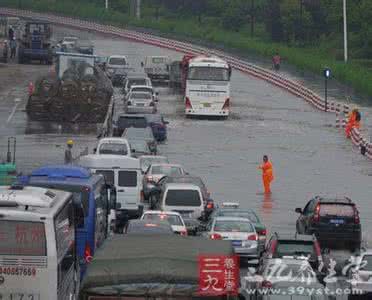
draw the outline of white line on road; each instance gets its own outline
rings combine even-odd
[[[13,117],[19,104],[21,101],[21,99],[17,98],[14,100],[15,104],[11,113],[8,118],[6,123],[9,123]]]

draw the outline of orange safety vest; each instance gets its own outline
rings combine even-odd
[[[267,180],[271,182],[272,181],[274,180],[273,169],[272,165],[270,161],[269,161],[265,163],[263,163],[260,167],[260,168],[262,171],[263,180]]]

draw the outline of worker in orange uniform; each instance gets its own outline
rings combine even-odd
[[[349,117],[348,122],[345,128],[345,134],[347,138],[350,138],[352,129],[355,128],[359,129],[360,127],[361,114],[360,113],[358,110],[359,109],[354,109],[351,113]]]
[[[271,194],[271,189],[270,187],[271,183],[274,179],[272,163],[269,160],[267,155],[264,155],[263,158],[263,164],[259,166],[259,170],[260,168],[262,171],[262,177],[264,189],[264,193],[267,194]]]

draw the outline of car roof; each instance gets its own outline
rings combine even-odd
[[[213,219],[216,221],[239,221],[252,223],[249,219],[240,217],[224,216],[218,216]]]
[[[309,235],[294,233],[279,233],[275,232],[274,234],[276,235],[278,240],[290,240],[307,241],[312,241],[314,240],[314,236],[313,235]]]
[[[178,164],[168,163],[156,163],[151,165],[152,167],[156,166],[173,167],[183,168],[182,165]]]
[[[153,87],[152,86],[144,85],[132,85],[130,89],[132,90],[134,88],[144,88],[153,90]]]
[[[141,118],[145,118],[145,115],[143,114],[130,114],[122,113],[121,115],[120,113],[118,117],[121,118],[137,118],[135,119]]]
[[[200,191],[200,187],[198,185],[189,183],[168,183],[165,185],[165,189],[172,189],[189,190],[196,190]]]
[[[308,264],[310,268],[311,267],[309,262],[307,261],[309,260],[304,259],[292,258],[286,257],[284,258],[272,258],[268,259],[267,264],[267,265],[278,264],[284,264],[299,265]]]
[[[83,166],[89,168],[95,169],[96,168],[102,168],[106,169],[115,168],[136,169],[140,169],[140,164],[138,159],[122,155],[116,155],[106,154],[108,155],[88,154],[90,155],[80,156],[78,163]]]
[[[191,175],[184,174],[184,175],[167,176],[163,176],[166,178],[166,182],[169,183],[194,183],[198,185],[198,184],[203,183],[203,181],[200,177]],[[186,180],[184,181],[181,180]]]
[[[128,79],[149,79],[148,75],[145,73],[128,73],[127,78]]]
[[[122,137],[107,137],[105,138],[101,138],[98,142],[98,144],[102,144],[107,142],[111,143],[112,142],[116,142],[122,144],[126,144],[128,143],[127,139],[126,139]]]
[[[142,159],[169,159],[165,156],[155,155],[144,155],[140,157],[140,161]]]
[[[329,196],[318,196],[314,198],[317,199],[321,202],[319,203],[337,203],[344,204],[342,203],[349,204],[353,204],[352,200],[349,198],[345,196],[346,197],[334,196],[335,197]]]
[[[126,56],[122,55],[113,55],[109,56],[109,59],[114,58],[125,58],[126,60]]]
[[[173,215],[180,216],[181,217],[180,213],[173,211],[169,211],[153,210],[147,210],[149,211],[145,211],[144,214],[162,214]]]

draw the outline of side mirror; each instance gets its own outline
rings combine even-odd
[[[297,213],[302,214],[303,212],[301,208],[296,208],[295,211]]]

